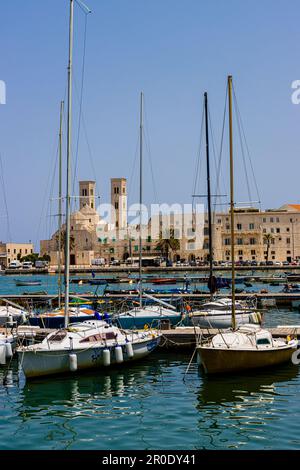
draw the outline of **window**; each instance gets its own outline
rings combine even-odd
[[[278,217],[276,219],[277,224],[278,223],[280,222],[280,221]]]
[[[237,226],[237,230],[242,230],[242,224],[238,223]]]
[[[271,255],[275,255],[275,251],[271,251]]]
[[[250,223],[249,226],[249,230],[254,230],[254,223]]]
[[[256,255],[256,250],[251,250],[251,255]]]
[[[224,245],[230,245],[230,242],[231,244],[230,238],[225,238],[224,241]]]
[[[135,252],[139,250],[139,246],[137,244],[136,246],[135,244],[134,249]]]
[[[27,254],[28,250],[26,248],[25,250],[25,254]]]
[[[267,338],[258,338],[257,341],[257,345],[268,345],[270,344],[270,340]]]
[[[271,240],[271,244],[275,245],[273,244],[275,244],[275,239],[273,237]]]
[[[255,245],[256,243],[256,239],[254,238],[250,238],[250,245]]]
[[[124,195],[125,193],[125,188],[123,186],[123,190],[122,191]]]
[[[91,203],[91,207],[93,210],[94,206],[93,202],[91,202]]]
[[[271,233],[274,233],[274,228],[271,228]]]
[[[287,238],[286,241],[287,244],[290,244],[290,238]]]
[[[290,231],[289,227],[287,227],[286,230],[288,233]]]
[[[287,253],[288,255],[292,253],[291,252],[290,250],[287,250]]]
[[[266,233],[266,229],[264,227],[263,232],[264,233]]]
[[[263,218],[263,223],[266,223],[266,218]]]
[[[118,202],[115,202],[115,209],[118,209],[119,207],[119,206]]]
[[[237,241],[237,245],[243,245],[243,239],[242,238],[238,238]]]
[[[117,220],[115,224],[116,226],[117,229],[119,226],[119,222]]]
[[[275,222],[274,221],[273,217],[271,217],[270,220],[271,223]]]
[[[226,230],[230,230],[230,225],[228,224],[226,224]]]
[[[8,247],[8,253],[10,253],[10,249]]]
[[[276,233],[280,233],[280,228],[276,228]]]
[[[219,224],[221,224],[222,220],[221,222],[221,219],[218,219],[217,222]]]
[[[238,255],[241,256],[243,255],[243,250],[238,250]]]
[[[93,195],[93,189],[90,189],[90,195],[94,196]]]
[[[147,242],[151,243],[149,242],[153,241],[151,240],[151,236],[148,236],[147,238]]]

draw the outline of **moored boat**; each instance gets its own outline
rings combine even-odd
[[[141,359],[149,354],[158,346],[160,335],[157,331],[149,330],[140,332],[124,331],[101,320],[86,321],[68,329],[58,330],[50,334],[40,343],[34,345],[19,347],[17,351],[22,368],[26,377],[31,378],[66,373],[70,373],[87,369],[97,369]]]

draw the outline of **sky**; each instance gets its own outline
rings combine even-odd
[[[139,124],[139,95],[142,90],[145,96],[145,133],[144,196],[145,202],[191,203],[200,138],[204,91],[208,93],[210,114],[217,159],[219,153],[223,120],[227,75],[231,74],[253,167],[262,208],[275,208],[287,203],[299,203],[300,106],[292,103],[292,81],[300,79],[299,28],[300,4],[299,0],[226,0],[85,0],[93,12],[87,16],[76,3],[74,21],[73,170],[78,152],[76,179],[97,179],[97,191],[103,202],[109,202],[110,177],[127,177],[130,183],[129,194],[130,203],[136,201],[138,192],[137,151]],[[60,101],[66,98],[67,77],[69,1],[0,0],[0,79],[6,83],[6,105],[0,105],[0,150],[3,169],[0,196],[0,239],[21,242],[34,241],[38,251],[38,240],[49,237],[57,225],[56,213],[57,195],[57,151]],[[246,182],[237,124],[234,126],[234,146],[236,201],[247,201]],[[228,194],[228,131],[226,126],[222,158],[222,178],[225,190]],[[205,192],[203,161],[198,189]],[[80,91],[83,82],[81,125],[79,131]],[[254,189],[254,179],[249,172],[248,178]],[[83,56],[84,60],[84,79],[82,83]],[[10,218],[6,217],[5,200]]]

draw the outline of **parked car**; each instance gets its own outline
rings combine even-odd
[[[273,266],[274,264],[274,262],[270,260],[266,262],[266,265],[269,266]]]
[[[258,264],[256,260],[252,260],[251,262],[251,266],[257,266]]]
[[[287,261],[283,261],[282,264],[284,266],[289,266],[290,263]]]
[[[32,269],[33,267],[33,263],[29,261],[26,261],[22,263],[22,268],[25,269]]]
[[[276,261],[275,260],[274,265],[279,266],[283,265],[282,264],[280,261]]]
[[[15,269],[20,268],[22,267],[22,263],[20,261],[16,260],[12,261],[11,262],[9,265],[10,270],[11,269]]]

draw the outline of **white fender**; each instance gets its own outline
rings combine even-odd
[[[126,352],[128,357],[131,358],[135,355],[134,354],[132,343],[128,342],[127,344],[126,342]]]
[[[104,366],[109,366],[111,362],[110,354],[110,350],[108,349],[104,349],[103,352],[103,362]]]
[[[123,361],[123,354],[122,347],[120,346],[116,346],[115,349],[115,354],[116,362],[118,363],[122,363]]]
[[[73,372],[77,370],[77,355],[75,354],[70,354],[69,357],[69,362],[70,372],[71,370]]]
[[[5,343],[6,354],[6,358],[8,359],[12,358],[13,354],[12,347],[11,343],[7,342],[8,343]]]

